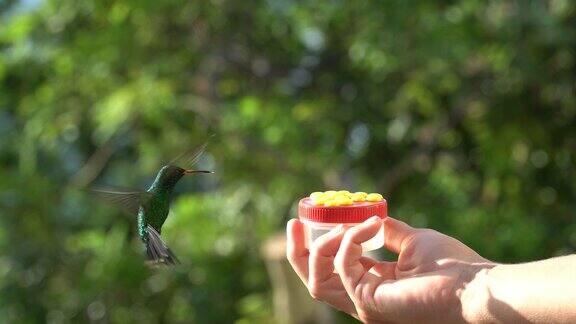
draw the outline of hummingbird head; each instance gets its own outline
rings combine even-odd
[[[160,185],[165,186],[173,186],[186,174],[185,169],[175,166],[169,165],[165,165],[167,166],[162,167],[158,174],[157,179]]]
[[[174,187],[179,180],[186,174],[201,173],[213,173],[211,171],[184,169],[180,167],[171,165],[166,165],[160,169],[156,178],[155,183],[160,186],[166,188],[170,188]]]

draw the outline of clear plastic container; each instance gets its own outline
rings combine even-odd
[[[299,201],[298,210],[298,217],[305,226],[305,244],[308,249],[316,239],[339,225],[353,226],[357,225],[374,216],[378,216],[383,219],[387,217],[387,204],[386,200],[374,202],[362,201],[364,202],[349,202],[349,204],[344,206],[334,206],[316,205],[311,197],[305,197]],[[362,244],[363,251],[369,251],[381,248],[384,244],[385,235],[383,225],[375,236]]]
[[[308,249],[316,239],[341,224],[326,223],[322,223],[301,219],[302,222],[305,226],[305,244]],[[367,241],[362,244],[363,252],[375,250],[380,248],[384,245],[384,241],[385,237],[383,224],[380,229],[374,237]],[[354,226],[360,223],[347,223],[344,225],[350,226]]]

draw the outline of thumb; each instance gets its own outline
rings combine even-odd
[[[410,238],[417,233],[418,229],[412,227],[403,222],[387,216],[384,220],[385,236],[385,247],[389,250],[396,253],[400,253],[402,249],[403,244]]]

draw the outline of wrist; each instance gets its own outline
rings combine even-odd
[[[488,263],[476,263],[470,264],[463,279],[463,287],[461,293],[459,294],[462,313],[462,317],[466,323],[481,323],[492,322],[488,308],[488,303],[491,297],[490,286],[490,270],[498,265],[494,263],[486,262]]]

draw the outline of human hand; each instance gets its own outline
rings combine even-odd
[[[289,221],[287,229],[288,236],[287,257],[296,272],[305,284],[313,297],[324,302],[365,322],[403,322],[407,323],[438,322],[465,322],[467,317],[462,305],[460,298],[465,286],[479,270],[493,267],[494,265],[457,240],[430,229],[419,229],[413,228],[402,222],[388,217],[383,221],[378,217],[374,217],[354,227],[335,229],[316,240],[309,251],[304,246],[304,226],[297,218]],[[399,254],[398,262],[378,261],[362,256],[361,243],[366,242],[376,234],[383,223],[385,230],[385,248]]]

